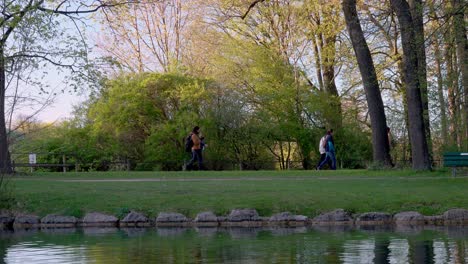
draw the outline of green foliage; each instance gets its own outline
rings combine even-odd
[[[370,139],[370,132],[364,132],[361,128],[356,125],[349,124],[343,127],[335,133],[334,137],[336,145],[337,167],[342,166],[345,168],[350,168],[354,169],[359,168],[367,168],[367,162],[372,160],[372,145]]]
[[[14,191],[14,187],[11,182],[10,180],[10,176],[8,175],[4,175],[0,174],[0,209],[2,209],[6,210],[10,209],[14,206],[15,200],[13,193]]]
[[[204,105],[209,102],[208,92],[205,88],[207,81],[178,74],[154,74],[146,73],[139,75],[124,75],[107,82],[97,101],[90,106],[89,115],[94,133],[110,135],[112,142],[113,155],[128,158],[138,163],[137,169],[149,169],[176,170],[180,169],[185,155],[184,150],[184,139],[195,124],[199,124],[201,118]]]
[[[57,125],[45,127],[34,134],[29,135],[14,146],[14,153],[47,153],[38,157],[38,163],[62,163],[62,155],[66,155],[68,163],[81,164],[79,170],[125,170],[129,161],[132,170],[181,170],[183,163],[191,157],[184,150],[184,140],[194,125],[200,125],[208,147],[204,152],[207,167],[214,170],[239,168],[251,170],[279,168],[274,163],[279,163],[281,168],[298,168],[313,169],[318,157],[317,146],[327,122],[339,115],[330,102],[337,99],[311,89],[300,78],[295,79],[296,72],[281,59],[267,50],[251,46],[244,54],[227,53],[228,57],[236,56],[236,63],[225,60],[225,66],[235,72],[240,72],[245,81],[245,87],[235,86],[236,80],[226,79],[223,85],[219,84],[225,76],[219,75],[214,80],[201,79],[175,73],[165,74],[148,73],[123,75],[105,82],[100,92],[85,106],[77,110],[76,118]],[[349,122],[336,131],[338,159],[345,168],[362,168],[370,156],[369,134],[365,133],[355,124]]]

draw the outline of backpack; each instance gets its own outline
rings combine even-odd
[[[320,140],[319,145],[319,151],[321,154],[326,152],[324,145],[323,147],[326,137],[327,136],[323,136]]]
[[[194,146],[192,139],[192,134],[190,134],[185,140],[185,151],[187,152],[191,152],[192,150],[193,144]]]

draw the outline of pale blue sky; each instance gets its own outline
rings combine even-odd
[[[51,86],[51,91],[57,93],[53,104],[52,104],[36,116],[39,121],[46,122],[54,122],[69,118],[72,116],[73,106],[78,105],[87,100],[89,92],[87,89],[79,92],[70,92],[71,88],[64,87],[63,81],[62,81],[65,76],[54,69],[49,69],[48,74],[43,81]],[[95,46],[94,41],[95,37],[99,32],[99,25],[94,22],[90,17],[86,19],[87,26],[83,32],[86,36],[89,46]],[[35,110],[28,108],[24,108],[17,112],[15,116],[22,115],[28,115]],[[62,25],[67,28],[72,32],[72,30],[77,33],[77,31],[72,23],[69,21]],[[95,52],[90,52],[90,59],[100,55]],[[60,91],[65,88],[64,92]]]

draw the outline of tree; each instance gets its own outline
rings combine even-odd
[[[2,31],[0,38],[0,173],[11,173],[11,165],[7,135],[5,113],[5,108],[7,80],[10,67],[15,61],[20,59],[46,63],[56,66],[65,68],[72,72],[74,77],[82,77],[87,73],[86,69],[87,61],[85,52],[81,51],[77,51],[71,43],[81,42],[79,38],[66,39],[59,50],[50,49],[49,45],[37,45],[37,40],[45,41],[44,43],[55,41],[62,36],[57,29],[60,23],[60,19],[69,19],[76,25],[80,19],[80,15],[92,13],[96,12],[101,9],[123,4],[125,2],[106,1],[102,0],[84,1],[71,1],[67,0],[59,2],[53,2],[42,0],[12,0],[8,1],[3,1],[1,7],[3,16],[0,20],[0,24]],[[34,39],[23,30],[29,27],[35,28],[36,33],[32,35],[40,39]],[[23,46],[18,46],[18,38],[19,40]],[[78,66],[84,71],[77,71]]]
[[[454,13],[453,16],[453,30],[455,37],[456,48],[456,52],[458,60],[458,67],[461,74],[461,84],[463,92],[464,104],[462,107],[463,111],[462,112],[463,120],[461,125],[464,125],[464,142],[468,142],[468,42],[466,34],[466,2],[459,0],[452,0],[451,2]],[[468,147],[468,144],[463,147]]]
[[[437,79],[437,90],[439,110],[440,113],[441,135],[442,136],[441,141],[443,145],[448,145],[448,129],[447,122],[446,106],[444,94],[444,78],[442,72],[443,62],[443,58],[441,50],[441,34],[437,31],[441,26],[435,9],[435,5],[434,1],[429,3],[430,14],[435,20],[430,24],[434,27],[434,31],[432,32],[431,43],[433,49],[434,55],[435,71],[435,75]]]
[[[398,17],[401,34],[401,39],[403,50],[404,74],[404,79],[406,87],[406,94],[408,105],[409,130],[412,148],[412,168],[418,170],[427,170],[431,168],[431,165],[423,117],[423,105],[421,97],[418,66],[417,45],[414,29],[414,25],[410,10],[409,4],[404,0],[390,0],[391,4],[395,11]]]
[[[362,77],[371,119],[373,154],[374,162],[387,166],[391,166],[392,163],[389,152],[389,143],[388,139],[386,118],[384,108],[377,77],[371,55],[361,27],[356,8],[356,0],[344,0],[342,4],[347,26]]]
[[[423,109],[423,118],[425,130],[426,137],[430,158],[432,161],[432,144],[430,124],[429,111],[428,87],[426,67],[427,67],[425,47],[425,39],[423,19],[423,5],[422,0],[409,0],[408,3],[410,7],[411,16],[413,20],[413,26],[415,38],[415,45],[418,63],[418,76],[420,87],[421,93],[421,97]]]
[[[335,69],[340,54],[337,54],[337,46],[339,42],[339,35],[344,26],[342,21],[339,17],[339,1],[330,1],[326,2],[320,1],[307,1],[306,10],[309,19],[308,28],[309,41],[314,50],[316,73],[320,89],[324,92],[339,99],[333,102],[337,115],[335,119],[329,121],[329,126],[339,128],[342,124],[342,112],[337,85],[336,84],[337,75]]]
[[[189,7],[190,1],[172,0],[161,1],[157,0],[141,0],[136,4],[124,5],[105,10],[98,18],[101,23],[103,32],[98,37],[98,47],[104,54],[112,57],[124,70],[133,72],[156,71],[169,72],[177,68],[181,62],[186,45],[188,32],[186,27],[190,24],[192,17],[192,11]]]

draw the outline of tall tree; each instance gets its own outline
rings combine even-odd
[[[79,15],[93,13],[101,9],[122,4],[125,2],[95,0],[91,1],[76,1],[66,0],[58,2],[42,0],[8,0],[1,3],[2,16],[0,20],[1,33],[0,38],[0,173],[10,173],[12,172],[8,141],[7,136],[5,115],[6,89],[7,85],[6,81],[9,68],[15,60],[23,59],[37,62],[46,63],[60,67],[64,67],[79,76],[82,72],[77,70],[77,66],[86,60],[86,54],[81,53],[76,51],[70,41],[81,41],[77,38],[65,39],[61,50],[50,50],[50,42],[45,45],[38,45],[31,36],[25,35],[22,30],[26,27],[31,27],[36,29],[37,33],[41,40],[55,41],[60,37],[60,33],[55,26],[58,26],[60,19],[71,19],[75,24],[80,19]],[[20,49],[17,45],[18,39],[23,39],[23,45]]]
[[[452,12],[452,7],[451,2],[446,2],[444,5],[444,15],[446,20],[446,24],[444,36],[444,58],[446,66],[447,84],[448,107],[449,121],[449,131],[450,133],[449,144],[453,146],[458,146],[460,141],[459,124],[459,117],[460,113],[459,109],[458,100],[459,95],[458,90],[459,85],[458,84],[456,56]]]
[[[443,59],[441,49],[441,40],[440,42],[441,35],[437,31],[441,26],[438,19],[434,4],[434,1],[429,2],[430,16],[435,18],[432,24],[435,30],[432,34],[431,39],[431,45],[433,49],[434,53],[435,73],[437,80],[437,94],[439,107],[441,128],[442,144],[445,145],[448,143],[448,129],[447,122],[446,106],[444,94],[444,78],[442,72],[443,63]]]
[[[463,92],[464,102],[462,114],[463,117],[461,125],[464,125],[464,142],[468,142],[468,42],[466,34],[466,23],[465,21],[467,6],[466,2],[462,0],[451,0],[452,6],[454,11],[453,18],[453,27],[455,38],[456,48],[456,52],[458,60],[458,67],[461,74],[461,84],[463,88]],[[468,144],[464,147],[468,147]]]
[[[309,21],[307,30],[310,38],[310,44],[313,49],[318,86],[325,93],[336,99],[332,103],[337,118],[328,121],[329,125],[338,128],[342,126],[342,112],[338,89],[336,84],[337,76],[335,69],[337,66],[337,61],[339,57],[337,54],[337,48],[339,41],[339,35],[344,27],[342,19],[338,19],[340,6],[338,1],[335,0],[326,2],[313,0],[311,1],[306,1],[306,10]]]
[[[161,1],[157,0],[141,0],[136,4],[124,5],[105,10],[99,18],[102,26],[102,31],[98,37],[98,47],[105,54],[114,58],[124,70],[133,72],[156,71],[168,72],[175,69],[181,61],[187,38],[187,26],[192,15],[192,10],[188,8],[188,4],[192,1],[170,0]]]
[[[411,15],[413,20],[413,24],[415,39],[415,45],[418,62],[418,77],[420,85],[421,95],[423,110],[423,118],[425,130],[426,138],[428,146],[430,157],[432,161],[432,143],[430,125],[429,108],[428,87],[426,66],[427,66],[426,58],[425,43],[425,39],[423,17],[423,4],[422,0],[409,0],[408,3],[409,3]]]
[[[421,97],[421,92],[419,79],[417,47],[417,43],[414,28],[414,23],[411,15],[409,3],[405,0],[389,0],[397,15],[401,33],[401,39],[403,50],[404,74],[404,79],[406,86],[406,94],[408,105],[409,129],[412,148],[412,168],[418,170],[426,170],[431,169],[431,165],[423,117],[423,105]]]
[[[370,51],[364,36],[356,8],[356,0],[343,0],[342,4],[348,30],[361,74],[366,95],[367,102],[371,119],[373,154],[374,162],[387,166],[391,166],[389,142],[387,134],[387,126],[385,112],[377,77]]]

